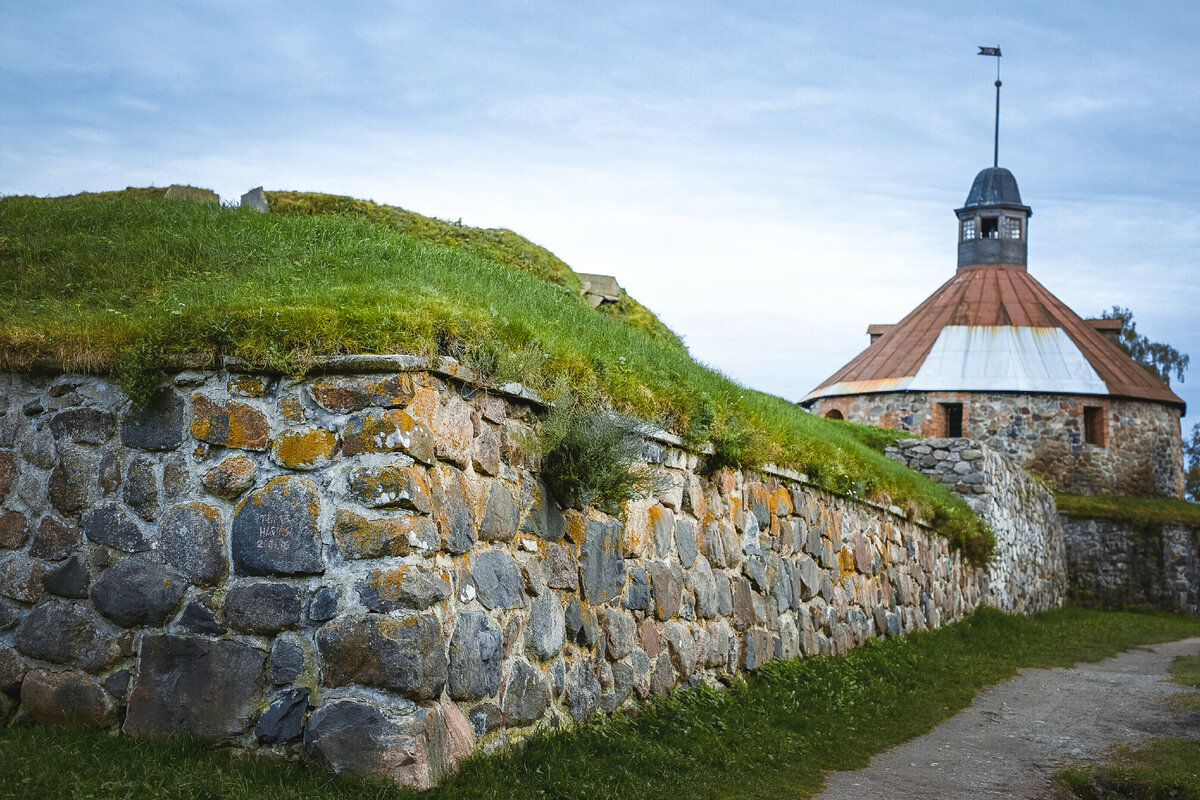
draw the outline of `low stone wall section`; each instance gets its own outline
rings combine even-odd
[[[1073,600],[1082,604],[1121,607],[1141,607],[1200,615],[1200,529],[1177,524],[1153,525],[1137,531],[1129,524],[1102,518],[1085,518],[1062,515],[1061,520],[1065,534],[1067,558],[1071,574],[1070,591]]]
[[[537,729],[612,711],[681,686],[720,685],[775,658],[843,651],[877,637],[937,626],[967,614],[988,596],[988,579],[920,525],[886,509],[819,491],[792,474],[698,473],[698,458],[666,438],[646,443],[646,467],[662,472],[665,487],[657,496],[627,505],[619,517],[558,507],[540,479],[529,445],[541,407],[518,386],[492,392],[439,371],[324,376],[302,381],[220,371],[182,372],[152,408],[136,410],[109,380],[81,376],[0,376],[0,716],[18,720],[95,725],[155,740],[186,732],[201,740],[307,759],[339,772],[382,774],[403,785],[428,786],[473,748],[503,747]],[[1014,596],[1004,602],[1015,608],[1042,607]]]
[[[996,551],[987,568],[986,603],[1004,610],[1033,613],[1060,606],[1066,595],[1068,576],[1066,546],[1053,493],[1011,459],[982,442],[961,438],[932,438],[928,439],[899,439],[886,451],[889,456],[963,496],[969,506],[990,525],[996,537]]]

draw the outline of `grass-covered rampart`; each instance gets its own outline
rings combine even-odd
[[[359,214],[266,214],[203,203],[113,195],[50,199],[0,198],[0,369],[20,370],[46,359],[72,370],[115,372],[138,399],[150,396],[166,364],[184,355],[241,356],[264,366],[300,374],[316,356],[349,353],[451,354],[499,381],[517,380],[550,397],[564,388],[672,429],[693,445],[713,445],[712,466],[775,464],[799,470],[819,486],[904,507],[928,521],[975,562],[991,551],[991,534],[958,496],[863,444],[864,431],[813,417],[786,400],[747,389],[693,360],[676,341],[654,336],[591,308],[574,289],[489,260],[470,247],[435,244]]]
[[[132,797],[247,800],[426,797],[441,800],[524,800],[528,798],[612,798],[644,800],[663,798],[808,798],[818,793],[827,771],[861,768],[875,754],[927,731],[968,705],[981,689],[1028,667],[1069,666],[1080,660],[1095,660],[1135,646],[1200,634],[1200,620],[1182,616],[1093,611],[1069,608],[1025,618],[984,609],[962,622],[938,630],[874,642],[839,656],[770,661],[758,674],[726,691],[688,689],[643,707],[637,715],[597,720],[568,730],[543,732],[517,748],[490,755],[479,753],[442,787],[423,794],[331,776],[322,772],[209,752],[190,744],[156,745],[98,733],[61,733],[41,727],[0,731],[0,797],[114,799]]]
[[[1200,529],[1200,504],[1173,498],[1146,498],[1056,494],[1056,501],[1059,511],[1070,517],[1107,519],[1127,525],[1134,530],[1140,532],[1166,525],[1182,525]]]

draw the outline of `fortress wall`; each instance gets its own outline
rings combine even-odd
[[[990,524],[996,537],[996,553],[987,568],[986,602],[1002,610],[1034,613],[1061,605],[1066,595],[1068,579],[1067,549],[1053,494],[1012,460],[983,443],[963,438],[931,438],[927,439],[899,439],[887,450],[888,455],[962,495],[974,511]]]
[[[1060,516],[1066,539],[1066,553],[1071,575],[1070,594],[1073,600],[1086,605],[1131,606],[1200,614],[1200,529],[1176,524],[1154,525],[1138,531],[1126,523],[1106,519]]]
[[[540,481],[529,443],[542,406],[518,385],[484,391],[447,360],[344,358],[341,366],[363,371],[298,381],[222,371],[182,372],[152,409],[136,410],[110,381],[84,376],[0,376],[0,715],[43,722],[96,725],[155,740],[185,731],[199,739],[308,759],[339,772],[383,774],[400,784],[426,786],[475,747],[498,748],[539,728],[612,711],[676,687],[724,683],[775,658],[841,652],[875,637],[932,627],[960,618],[987,598],[1012,609],[1044,607],[1044,585],[1008,581],[1005,594],[920,525],[891,510],[819,491],[794,474],[699,473],[698,459],[665,437],[647,442],[644,461],[667,479],[660,495],[626,506],[619,517],[559,508]]]
[[[918,433],[928,437],[945,436],[946,422],[938,404],[959,403],[963,404],[963,434],[1015,459],[1063,493],[1182,497],[1184,476],[1180,440],[1180,409],[1156,402],[1090,396],[971,392],[894,392],[825,398],[815,401],[812,411],[822,416],[837,409],[846,420]],[[1085,442],[1084,409],[1088,406],[1103,408],[1104,445]]]

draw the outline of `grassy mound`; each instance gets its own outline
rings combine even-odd
[[[46,358],[74,371],[114,370],[135,397],[145,398],[153,391],[166,363],[185,354],[214,358],[236,354],[270,368],[301,374],[315,356],[348,353],[451,354],[500,381],[517,380],[550,397],[566,389],[674,430],[694,445],[712,443],[712,466],[776,464],[801,471],[819,485],[842,493],[900,505],[928,520],[959,549],[980,562],[993,546],[990,532],[957,495],[885,457],[861,441],[863,431],[814,417],[784,399],[747,389],[691,359],[684,348],[593,310],[574,290],[501,265],[464,246],[437,245],[357,215],[268,214],[204,203],[118,197],[0,198],[0,368],[17,371]]]
[[[1172,498],[1140,498],[1117,496],[1099,496],[1056,494],[1056,500],[1059,511],[1070,517],[1103,518],[1128,525],[1134,530],[1140,532],[1167,524],[1178,524],[1200,529],[1200,504]]]

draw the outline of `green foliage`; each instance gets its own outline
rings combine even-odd
[[[112,196],[51,199],[0,197],[0,369],[19,370],[45,359],[77,371],[116,370],[130,390],[143,399],[159,382],[164,367],[184,357],[212,362],[230,355],[291,374],[302,374],[315,357],[346,353],[450,354],[480,368],[499,382],[515,380],[548,397],[564,382],[576,394],[642,419],[664,420],[698,447],[710,438],[715,450],[713,465],[753,467],[772,463],[804,473],[817,486],[903,507],[925,520],[959,520],[975,537],[951,533],[956,546],[990,536],[961,498],[863,443],[866,429],[821,419],[781,398],[747,389],[694,361],[683,348],[592,309],[581,297],[525,271],[500,265],[462,246],[434,245],[372,220],[383,208],[369,204],[347,214],[344,205],[364,202],[328,196],[309,213],[269,214],[208,204]],[[988,548],[967,552],[977,560]]]
[[[1104,612],[1067,608],[1027,618],[982,608],[967,620],[936,630],[873,642],[842,655],[769,662],[759,673],[723,692],[705,688],[683,690],[639,708],[639,714],[599,718],[567,730],[543,731],[513,749],[474,756],[441,787],[422,795],[279,764],[236,759],[181,743],[158,745],[100,733],[61,733],[45,729],[9,728],[0,732],[0,796],[35,800],[64,797],[111,799],[134,797],[263,800],[424,797],[433,800],[514,800],[528,798],[617,798],[624,800],[658,800],[663,797],[765,800],[813,797],[821,788],[825,772],[864,767],[872,755],[928,731],[970,703],[977,691],[1028,667],[1070,666],[1078,660],[1097,660],[1133,646],[1200,634],[1200,620],[1181,616]]]
[[[1190,360],[1189,356],[1178,351],[1168,344],[1153,342],[1143,335],[1137,333],[1132,311],[1118,306],[1114,306],[1111,310],[1102,313],[1102,319],[1122,319],[1123,326],[1118,342],[1119,346],[1136,361],[1169,385],[1173,373],[1182,384]]]
[[[1192,427],[1190,438],[1183,441],[1183,454],[1186,466],[1185,473],[1185,497],[1194,502],[1200,502],[1200,422]]]
[[[586,403],[568,395],[559,399],[544,420],[539,436],[538,449],[541,456],[541,475],[558,500],[566,507],[595,507],[612,514],[618,514],[623,503],[644,497],[657,487],[656,476],[641,465],[641,456],[648,427],[634,417]]]
[[[1064,769],[1057,776],[1058,782],[1074,796],[1083,800],[1200,800],[1200,739],[1158,738],[1140,744],[1116,747],[1105,763],[1076,766]]]
[[[841,428],[848,434],[877,452],[882,453],[899,438],[921,438],[918,434],[910,432],[861,424],[846,420],[837,420],[829,419],[828,423],[837,428]]]
[[[1200,529],[1200,504],[1172,498],[1141,498],[1095,495],[1056,494],[1056,501],[1059,511],[1071,517],[1096,518],[1110,519],[1128,525],[1135,531],[1142,532],[1169,524],[1178,524]]]

